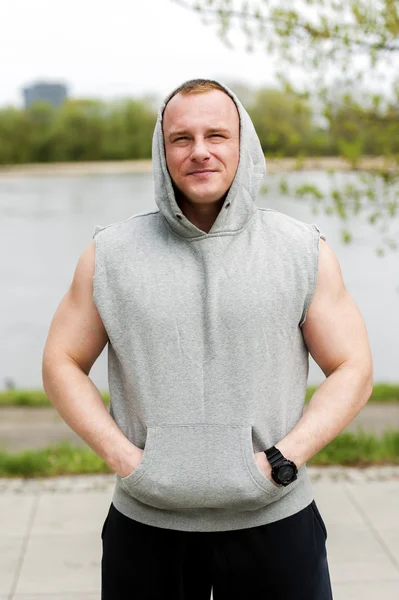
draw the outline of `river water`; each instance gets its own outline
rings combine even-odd
[[[157,208],[153,196],[152,174],[53,176],[9,176],[0,179],[0,269],[1,283],[0,306],[0,389],[5,389],[7,380],[11,380],[19,388],[42,388],[41,373],[42,351],[53,314],[71,282],[78,257],[91,240],[95,225],[103,225],[124,219],[136,213]],[[258,199],[258,205],[275,209],[309,223],[314,222],[321,228],[339,260],[346,285],[357,304],[366,323],[374,360],[375,381],[399,382],[399,251],[391,251],[383,257],[377,257],[375,251],[379,238],[375,228],[366,224],[365,219],[358,218],[349,224],[355,240],[348,247],[340,241],[341,220],[334,216],[313,214],[309,203],[279,193],[280,175],[268,175],[269,194]],[[325,188],[329,177],[321,171],[303,173],[290,173],[287,179],[288,185],[306,181]],[[100,389],[108,389],[106,348],[93,367],[90,376]],[[325,376],[315,362],[310,359],[309,383],[320,384]],[[399,217],[393,224],[399,231]]]

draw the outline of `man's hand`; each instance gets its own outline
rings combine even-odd
[[[108,342],[108,335],[93,299],[93,280],[95,269],[95,246],[93,240],[80,257],[69,289],[60,303],[52,321],[43,354],[43,385],[49,399],[64,420],[108,465],[113,472],[127,476],[141,460],[142,451],[130,442],[110,414],[104,403],[100,393],[89,375],[92,366]]]
[[[304,341],[312,357],[325,374],[326,378],[313,395],[302,417],[291,431],[281,440],[274,444],[287,459],[293,461],[299,470],[312,457],[336,437],[353,419],[367,403],[373,388],[373,369],[371,352],[365,323],[356,304],[346,288],[338,260],[334,252],[324,239],[320,239],[320,250],[318,264],[318,274],[315,292],[302,327]],[[271,466],[264,453],[255,453],[255,459],[260,469],[271,481]]]
[[[304,341],[312,357],[324,373],[326,378],[314,393],[303,415],[292,430],[281,440],[274,444],[284,456],[295,463],[298,469],[342,432],[367,403],[373,388],[373,370],[372,357],[365,323],[355,302],[346,288],[338,260],[334,252],[327,243],[321,239],[317,282],[314,296],[308,310],[307,316],[302,328]]]
[[[271,465],[267,459],[266,454],[262,451],[263,452],[258,452],[254,454],[255,460],[259,468],[266,477],[277,487],[282,487],[282,485],[281,484],[277,484],[272,477],[271,473],[272,471]]]
[[[126,477],[131,474],[138,466],[141,461],[142,456],[145,451],[131,444],[132,447],[131,452],[119,458],[118,462],[116,466],[111,467],[121,478]]]

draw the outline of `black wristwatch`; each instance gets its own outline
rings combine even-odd
[[[285,458],[279,450],[274,445],[272,447],[264,451],[268,460],[272,467],[272,476],[275,482],[284,486],[288,485],[297,479],[298,469],[294,462]]]

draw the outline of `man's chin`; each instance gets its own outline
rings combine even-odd
[[[223,200],[228,190],[222,190],[198,189],[194,190],[190,189],[183,192],[187,199],[194,204],[214,204]]]

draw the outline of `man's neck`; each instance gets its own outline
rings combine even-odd
[[[224,195],[219,201],[210,204],[206,203],[202,204],[194,204],[186,199],[182,194],[176,192],[176,199],[182,212],[186,217],[189,220],[197,227],[208,234],[219,213],[223,204],[225,197]]]

